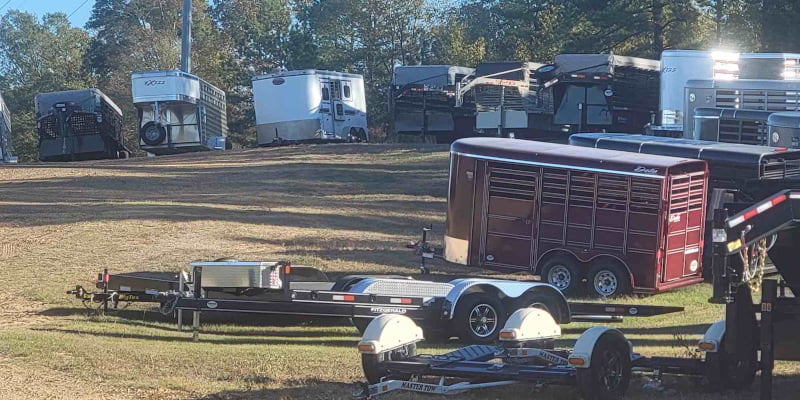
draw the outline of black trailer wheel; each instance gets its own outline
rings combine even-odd
[[[143,126],[140,130],[140,137],[144,143],[150,146],[154,146],[162,144],[166,139],[167,132],[164,126],[154,121],[150,121]]]
[[[455,328],[463,342],[473,344],[481,344],[492,343],[497,339],[499,332],[503,327],[507,318],[507,314],[504,305],[497,296],[487,293],[475,293],[464,296],[459,302],[456,308],[454,318],[456,326]]]
[[[358,331],[360,335],[363,335],[367,327],[372,320],[371,318],[350,318],[351,321]]]
[[[592,296],[605,297],[609,297],[627,294],[631,293],[631,281],[627,270],[620,265],[612,262],[600,261],[591,265],[588,275],[588,284],[589,292]]]
[[[543,293],[526,293],[520,297],[516,303],[517,309],[508,311],[511,313],[519,309],[531,307],[532,308],[537,308],[545,311],[549,313],[557,323],[561,324],[566,316],[567,310],[563,310],[558,300]]]
[[[567,296],[578,296],[584,293],[584,286],[582,282],[584,275],[579,267],[579,263],[575,260],[569,257],[563,256],[557,256],[547,260],[542,267],[542,280],[558,289]]]
[[[623,397],[629,385],[631,376],[631,366],[630,349],[626,340],[618,334],[606,332],[598,339],[593,350],[589,368],[577,368],[577,382],[586,400],[615,400]]]
[[[706,376],[712,389],[720,391],[728,389],[739,390],[747,388],[752,385],[755,379],[757,367],[757,355],[755,346],[749,346],[753,348],[748,350],[746,359],[738,361],[736,355],[725,351],[723,338],[723,343],[717,352],[707,353],[705,365],[706,371]]]
[[[380,365],[385,361],[398,361],[416,356],[416,343],[394,350],[378,354],[362,354],[362,367],[366,380],[371,384],[379,383],[381,379],[390,376],[390,371]],[[405,374],[396,376],[399,379],[406,380],[411,376]]]

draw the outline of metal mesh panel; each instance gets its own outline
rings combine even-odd
[[[391,279],[377,279],[365,288],[363,293],[372,294],[423,297],[444,297],[452,290],[453,285],[446,283],[426,282],[409,280]]]

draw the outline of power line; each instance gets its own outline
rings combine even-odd
[[[1,6],[0,7],[0,11],[6,7],[12,0],[8,0]]]
[[[87,4],[89,0],[84,0],[81,4],[68,15],[68,19],[70,18],[86,4]]]

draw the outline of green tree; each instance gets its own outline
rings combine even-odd
[[[15,10],[11,10],[0,19],[0,86],[12,116],[12,126],[14,145],[18,154],[23,161],[38,159],[38,141],[35,130],[34,98],[37,93],[83,88],[93,86],[93,81],[83,66],[83,59],[89,46],[90,40],[88,33],[81,29],[72,27],[64,13],[46,14],[39,20],[32,14]]]

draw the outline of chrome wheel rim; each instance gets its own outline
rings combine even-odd
[[[495,331],[497,327],[497,313],[494,307],[488,304],[477,304],[470,313],[469,320],[470,328],[473,334],[479,337],[484,338],[492,335]]]
[[[595,275],[594,282],[594,288],[597,293],[603,296],[609,296],[615,294],[618,288],[618,280],[616,276],[612,271],[604,270]]]
[[[566,266],[562,265],[557,265],[552,267],[548,273],[548,278],[547,276],[548,283],[562,291],[566,289],[570,286],[572,279],[571,272]]]

